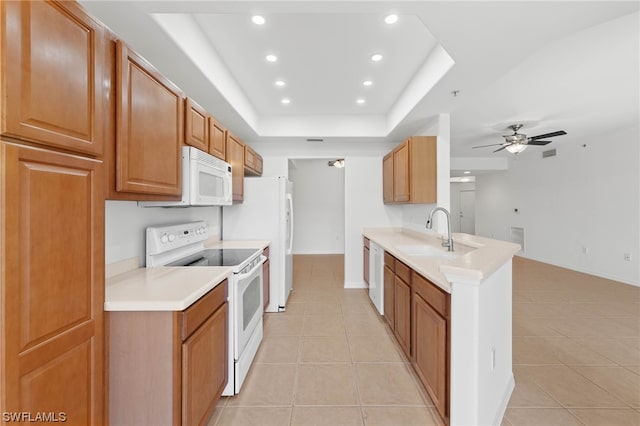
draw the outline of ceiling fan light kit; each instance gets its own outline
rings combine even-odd
[[[528,137],[524,134],[517,133],[523,126],[523,124],[514,124],[507,127],[513,131],[513,134],[507,135],[503,135],[505,142],[498,144],[485,145],[472,147],[472,149],[493,146],[499,146],[501,147],[492,152],[498,152],[505,149],[514,155],[524,151],[529,145],[543,146],[553,142],[549,140],[541,140],[544,139],[568,134],[563,130],[530,137]]]

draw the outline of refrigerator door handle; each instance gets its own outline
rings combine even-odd
[[[294,226],[293,219],[293,208],[292,195],[287,193],[286,198],[288,203],[289,209],[289,239],[288,243],[287,254],[292,254],[293,237]]]

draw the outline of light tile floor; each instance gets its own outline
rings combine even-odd
[[[432,403],[418,382],[410,366],[391,336],[391,332],[370,303],[365,290],[343,290],[343,257],[334,255],[294,257],[294,288],[286,312],[265,315],[265,337],[240,395],[221,400],[208,425],[385,425],[392,426],[441,424]],[[502,425],[600,425],[605,426],[640,425],[640,289],[615,282],[516,257],[514,261],[513,310],[513,358],[516,386]]]

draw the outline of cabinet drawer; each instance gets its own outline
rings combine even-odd
[[[398,276],[408,284],[412,283],[411,282],[411,272],[412,270],[406,265],[402,262],[396,259],[395,266],[395,272],[397,276]]]
[[[227,290],[228,282],[226,278],[225,280],[185,310],[181,312],[181,322],[182,326],[181,335],[183,341],[187,339],[213,312],[227,300]]]
[[[420,275],[413,271],[412,276],[412,281],[413,291],[417,293],[437,311],[441,315],[446,318],[449,318],[450,309],[449,302],[449,295],[445,292],[441,290],[435,285]]]
[[[391,271],[395,273],[395,264],[396,260],[395,257],[385,251],[384,256],[384,264],[389,267]]]

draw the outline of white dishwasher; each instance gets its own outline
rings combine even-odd
[[[370,242],[369,283],[369,296],[372,301],[381,315],[384,315],[384,254],[384,249],[372,241]]]

